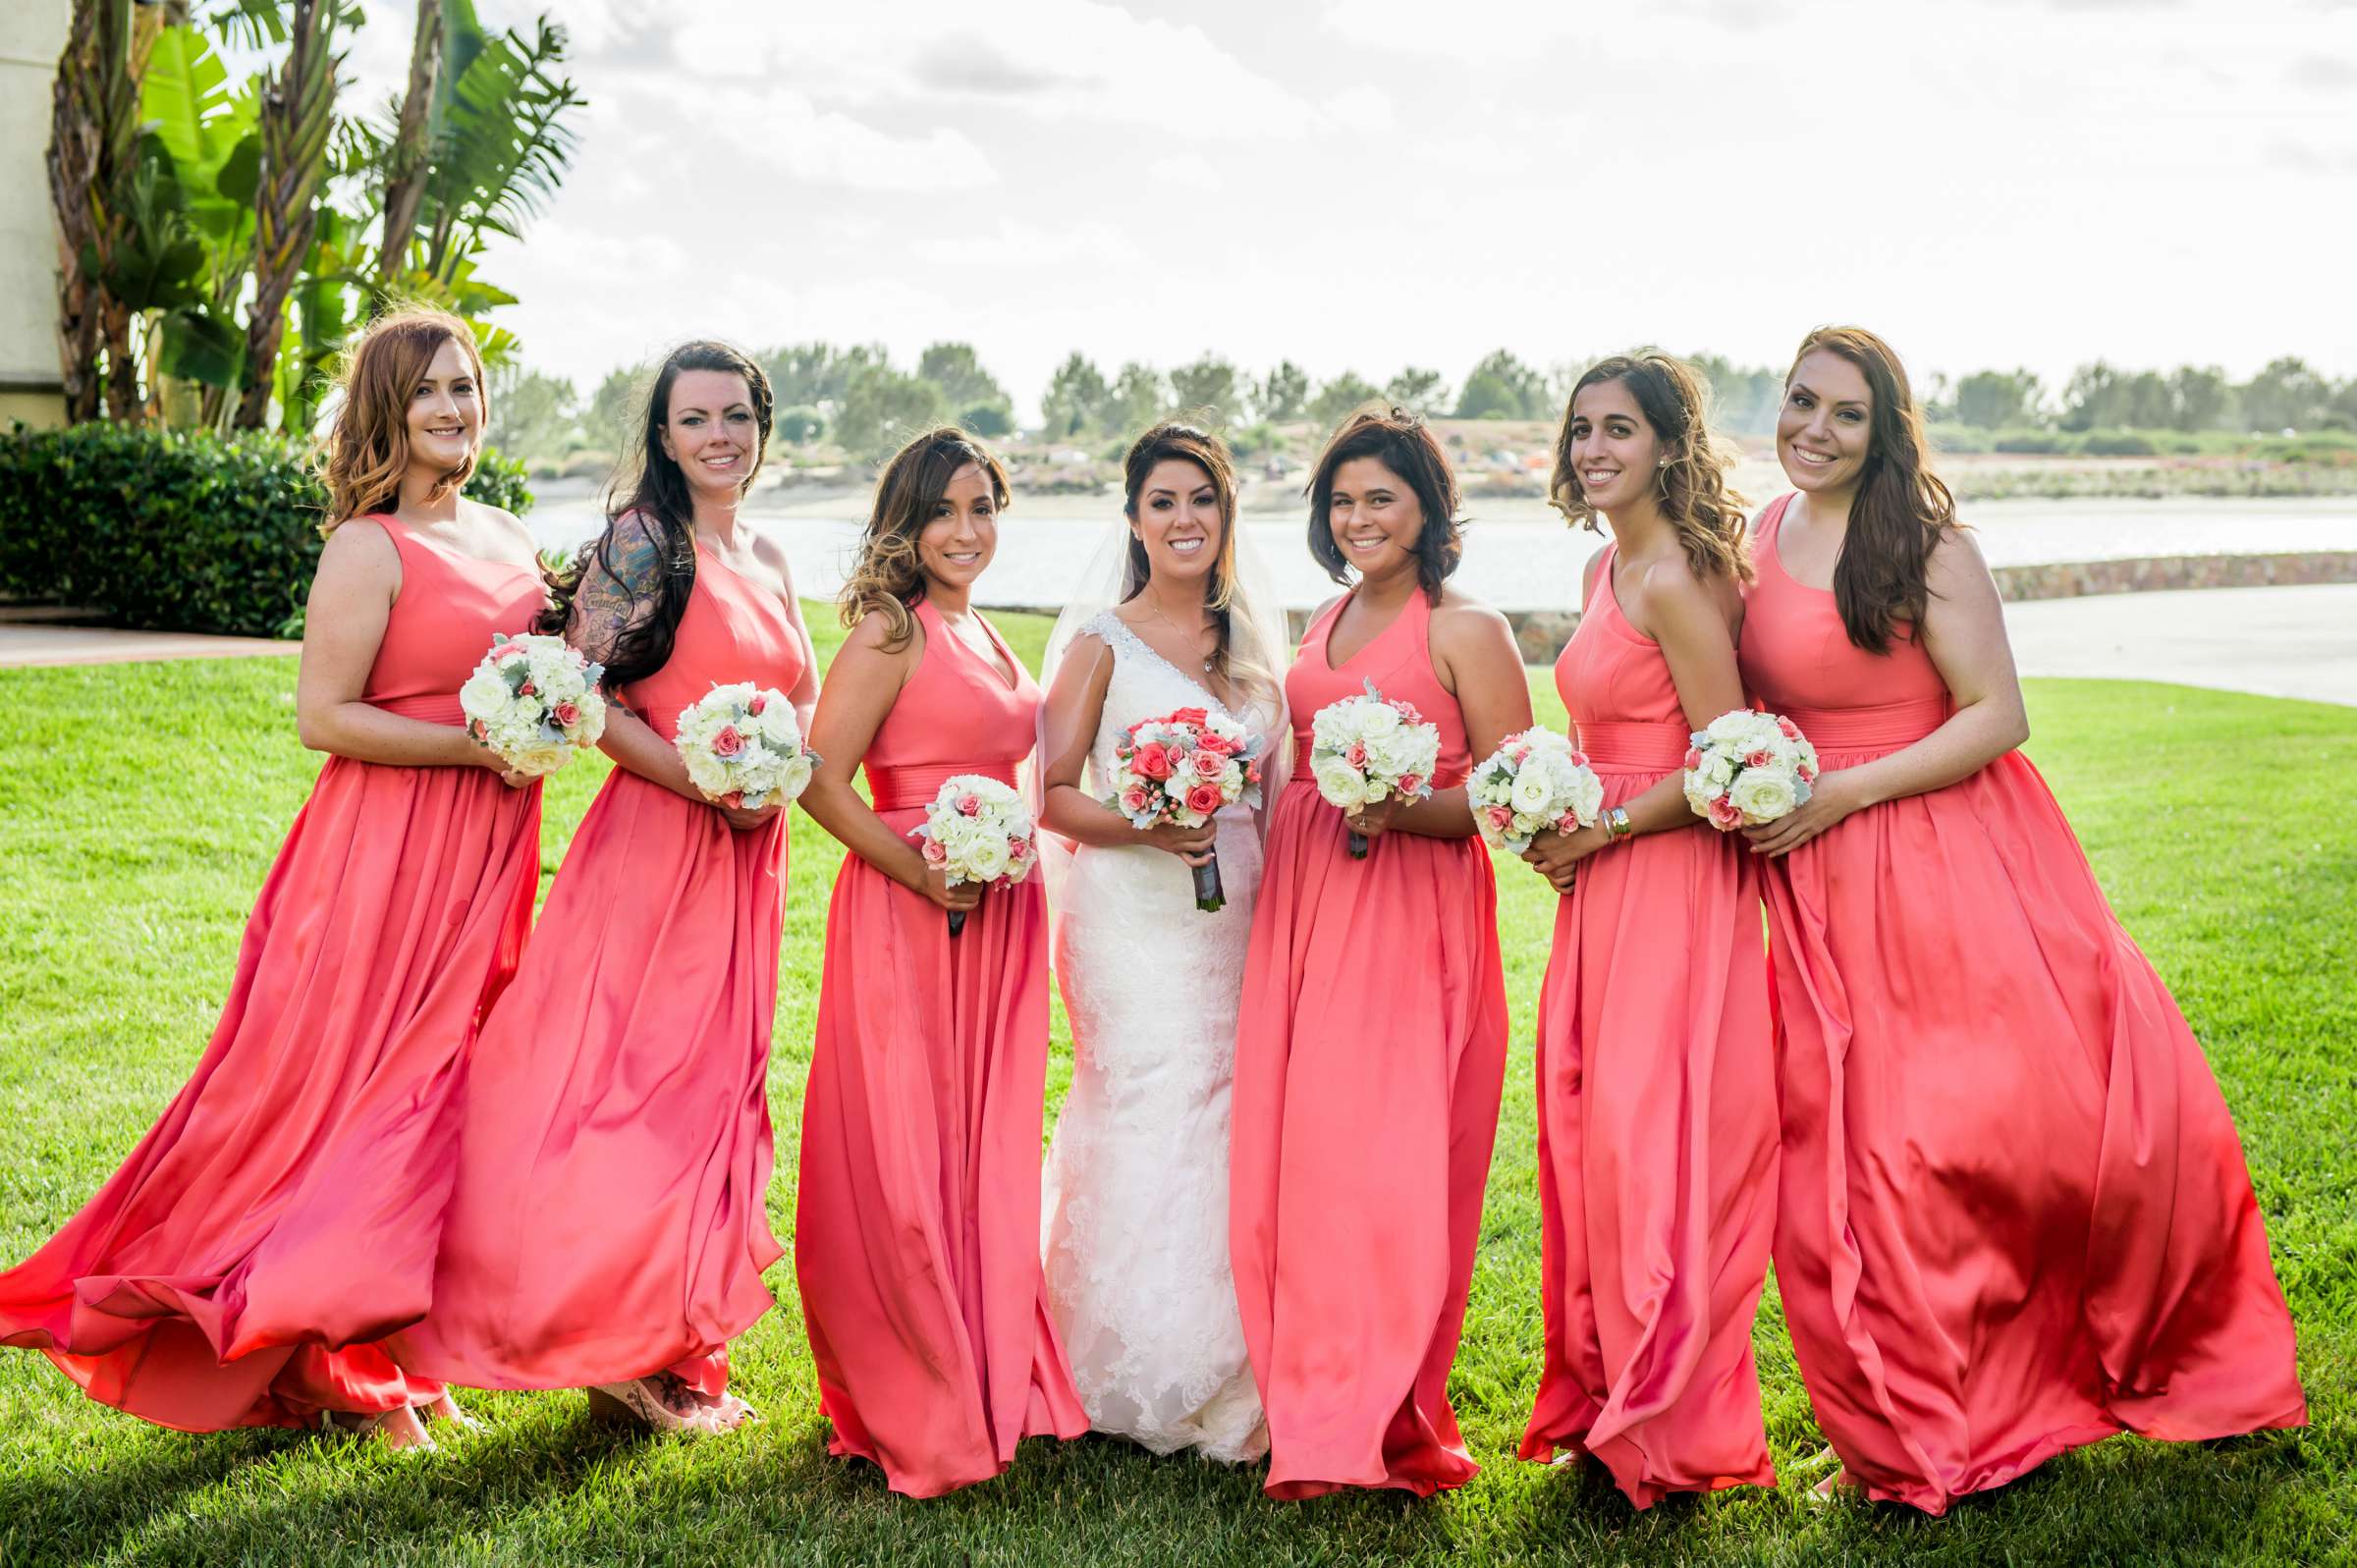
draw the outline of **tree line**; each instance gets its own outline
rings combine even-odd
[[[1454,387],[1430,367],[1407,366],[1380,385],[1350,370],[1322,382],[1288,359],[1255,377],[1217,353],[1167,370],[1133,359],[1109,370],[1076,350],[1054,370],[1042,395],[1035,439],[1091,449],[1124,438],[1166,413],[1192,413],[1267,439],[1262,428],[1305,422],[1327,428],[1363,404],[1379,398],[1431,418],[1555,420],[1586,361],[1562,361],[1542,369],[1502,348],[1482,357]],[[2337,383],[2297,357],[2284,355],[2242,382],[2214,366],[2182,365],[2171,371],[2123,369],[2102,360],[2081,366],[2056,390],[2026,369],[1935,377],[1919,392],[1931,422],[1991,431],[2133,429],[2190,432],[2357,429],[2357,379]],[[907,430],[948,419],[991,439],[1014,433],[1014,401],[968,343],[943,342],[926,347],[912,366],[897,366],[883,346],[806,342],[755,354],[772,380],[778,441],[796,446],[825,443],[856,459],[873,458]],[[495,373],[491,438],[501,449],[544,461],[571,453],[619,451],[642,367],[612,371],[586,400],[566,380],[534,372]],[[1714,389],[1715,423],[1738,435],[1770,433],[1781,400],[1783,370],[1703,353],[1688,356]]]

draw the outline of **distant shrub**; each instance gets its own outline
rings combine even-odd
[[[256,636],[282,635],[297,624],[317,560],[325,494],[298,452],[282,439],[258,434],[215,435],[93,422],[59,430],[31,430],[20,425],[0,439],[0,595],[65,602],[131,627]],[[466,494],[521,514],[533,500],[521,465],[487,452]]]

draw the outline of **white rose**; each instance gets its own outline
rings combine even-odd
[[[1792,780],[1781,771],[1772,769],[1751,769],[1736,780],[1728,793],[1730,801],[1749,823],[1757,824],[1776,820],[1792,811],[1797,803]]]
[[[479,670],[463,684],[459,693],[464,713],[471,717],[484,717],[499,712],[512,701],[505,678],[492,670]]]
[[[1737,765],[1732,757],[1725,753],[1713,753],[1706,759],[1702,774],[1712,784],[1720,787],[1714,791],[1714,797],[1734,780]]]
[[[1514,782],[1508,802],[1517,815],[1536,816],[1544,814],[1554,792],[1553,782],[1543,766],[1526,765]],[[1539,759],[1533,758],[1531,763],[1536,764]]]
[[[992,882],[1005,875],[1009,865],[1009,854],[1007,841],[995,834],[981,838],[971,844],[962,857],[971,878],[978,882]]]
[[[1313,775],[1320,794],[1327,802],[1346,811],[1353,810],[1367,800],[1364,783],[1357,770],[1338,757],[1326,757],[1313,760]]]
[[[1362,699],[1358,712],[1357,731],[1363,737],[1369,738],[1394,732],[1402,727],[1402,720],[1398,711],[1387,704],[1369,699]]]
[[[1683,794],[1691,810],[1698,815],[1707,815],[1709,803],[1725,793],[1725,787],[1714,784],[1698,771],[1684,774]]]

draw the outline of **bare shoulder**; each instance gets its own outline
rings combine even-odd
[[[361,516],[348,519],[329,532],[321,549],[320,571],[333,571],[341,575],[356,575],[380,571],[397,575],[400,568],[399,550],[387,529],[375,517]]]
[[[1512,640],[1512,627],[1505,615],[1485,602],[1453,586],[1444,585],[1440,603],[1434,607],[1431,619],[1432,636],[1467,645],[1496,637]]]
[[[1311,614],[1310,620],[1314,623],[1349,596],[1346,592],[1331,596],[1317,605]]]
[[[1582,596],[1581,601],[1582,609],[1593,598],[1598,577],[1606,557],[1606,552],[1600,549],[1590,556],[1583,569]]]
[[[870,610],[851,627],[843,644],[843,652],[897,662],[912,662],[923,650],[925,634],[922,622],[911,616],[909,637],[900,647],[893,647],[893,622],[883,610]]]
[[[791,585],[792,580],[791,564],[787,553],[774,535],[764,530],[750,529],[751,552],[756,560],[777,572],[782,580]]]
[[[1993,575],[1973,530],[1959,526],[1946,529],[1934,547],[1927,565],[1928,585],[1936,595],[1947,597],[1984,588],[1994,595],[1995,585]]]

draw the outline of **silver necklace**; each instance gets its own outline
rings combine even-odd
[[[1165,616],[1148,596],[1145,601],[1150,614],[1180,637],[1183,644],[1191,647],[1196,645],[1196,638],[1200,633],[1191,634]],[[1207,675],[1213,671],[1214,658],[1207,657],[1200,660],[1200,668]]]

